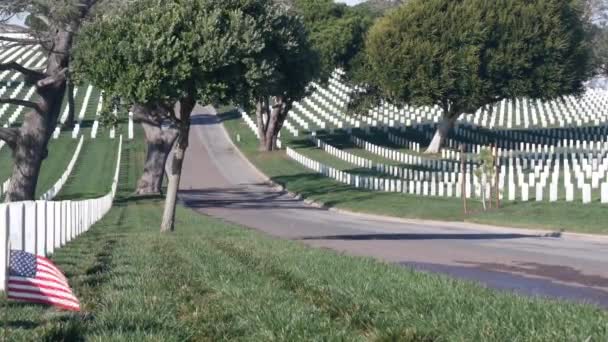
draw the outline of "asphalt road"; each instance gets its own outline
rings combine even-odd
[[[180,199],[194,210],[267,233],[280,238],[297,240],[313,246],[329,248],[352,255],[369,256],[421,270],[446,274],[455,277],[476,281],[493,288],[515,291],[522,294],[557,298],[592,303],[608,308],[608,240],[564,237],[549,237],[537,232],[505,228],[494,228],[470,224],[417,221],[405,221],[329,211],[311,206],[268,185],[265,179],[237,151],[211,108],[197,108],[181,184]]]

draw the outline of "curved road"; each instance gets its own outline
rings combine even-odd
[[[324,210],[309,205],[267,184],[266,179],[249,164],[235,148],[212,109],[197,107],[180,191],[180,199],[187,205],[200,212],[261,231],[280,238],[299,240],[312,246],[329,248],[353,255],[372,256],[382,260],[412,267],[421,270],[446,274],[455,277],[477,281],[490,287],[511,290],[528,295],[538,295],[594,303],[608,309],[608,240],[567,237],[551,237],[525,230],[498,228],[468,224],[388,219]]]

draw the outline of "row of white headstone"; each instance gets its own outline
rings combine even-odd
[[[378,172],[403,179],[383,180],[388,178],[370,177],[371,180],[326,166],[302,156],[309,161],[306,166],[321,170],[320,172],[344,183],[357,185],[372,190],[405,192],[408,188],[407,193],[432,196],[448,196],[459,192],[459,188],[463,179],[467,179],[465,194],[468,198],[474,195],[480,197],[482,183],[495,183],[494,180],[483,182],[474,176],[474,165],[468,164],[464,177],[459,172],[440,172],[413,170],[392,165],[376,164],[369,160],[349,154],[321,141],[313,136],[312,140],[317,143],[319,147],[344,160],[358,166],[368,167],[373,164],[372,169]],[[542,177],[538,172],[539,166],[535,167],[535,172],[526,174],[519,165],[517,176],[518,182],[513,181],[514,176],[510,176],[509,187],[509,199],[514,200],[516,193],[520,193],[520,199],[527,202],[530,198],[530,187],[536,188],[537,201],[542,201],[544,189],[546,185],[547,172],[543,173],[544,178],[536,182],[534,177]],[[589,203],[591,199],[590,189],[594,187],[583,184],[578,187],[581,191],[583,203]],[[506,171],[504,164],[499,174],[500,198],[504,197]],[[574,200],[574,189],[565,183],[567,201]],[[608,199],[608,185],[602,184],[601,200],[604,204]],[[557,200],[556,187],[552,182],[550,200],[553,201]],[[245,114],[246,120],[250,122],[249,126],[253,132],[257,133],[254,122]],[[453,191],[449,190],[443,191],[447,187],[455,187]],[[514,173],[510,167],[509,174]],[[380,152],[381,146],[376,146]],[[290,153],[294,156],[295,150]],[[490,192],[486,192],[487,197]]]
[[[608,92],[600,90],[590,89],[580,98],[575,98],[571,96],[567,96],[560,99],[544,103],[540,101],[531,101],[526,99],[504,100],[495,106],[491,115],[482,108],[473,114],[465,114],[459,118],[459,122],[469,123],[490,129],[504,128],[511,129],[516,127],[528,129],[538,127],[542,128],[555,127],[577,127],[583,125],[597,125],[608,120],[608,110],[606,106],[608,99]],[[367,122],[369,123],[373,120],[387,125],[399,122],[408,125],[419,123],[438,122],[443,114],[442,110],[436,106],[432,107],[414,107],[406,106],[400,109],[385,102],[381,107],[370,110]]]
[[[484,110],[480,110],[476,113],[462,116],[459,121],[489,128],[512,128],[516,126],[524,128],[560,126],[579,126],[585,124],[597,125],[608,120],[608,92],[593,89],[589,89],[581,99],[570,96],[550,102],[532,101],[526,99],[509,101],[505,100],[496,105],[492,115],[481,115]],[[439,122],[442,116],[442,111],[438,106],[428,107],[412,107],[406,106],[400,109],[385,102],[381,107],[371,110],[369,116],[362,118],[368,125],[375,126],[382,124],[393,126],[398,122],[409,126],[415,123],[434,122]],[[335,115],[342,117],[343,106],[349,99],[349,93],[353,90],[345,85],[341,85],[340,73],[334,73],[327,88],[319,91],[312,97],[317,97],[319,92],[325,96],[320,103],[336,103],[338,107],[331,107]],[[496,120],[506,123],[497,125]]]
[[[310,111],[299,102],[294,102],[293,109],[289,114],[294,116],[298,118],[296,121],[306,130],[311,129],[308,123],[305,124],[301,122],[306,122],[304,118],[297,113],[300,113],[310,120],[315,124],[322,129],[324,129],[327,127],[326,122],[317,116],[317,115]]]
[[[117,154],[115,171],[110,192],[104,196],[99,198],[76,201],[62,201],[58,202],[46,201],[15,202],[6,204],[0,204],[0,291],[6,291],[7,272],[9,260],[10,250],[21,250],[42,256],[48,256],[81,234],[86,232],[110,211],[117,190],[122,152],[122,137],[121,135]]]
[[[34,87],[25,88],[26,84],[25,82],[19,82],[18,79],[21,75],[20,73],[12,72],[7,70],[0,74],[0,81],[5,81],[8,83],[1,88],[0,89],[0,97],[4,94],[13,83],[18,83],[17,87],[7,96],[10,98],[20,98],[26,101],[30,101],[35,91]],[[28,50],[25,50],[24,54],[15,61],[19,63],[22,63],[24,67],[31,67],[38,68],[43,64],[45,60],[41,52],[37,52],[33,47]],[[23,106],[18,106],[10,115],[8,119],[4,124],[3,127],[9,127],[18,119],[25,109]],[[0,106],[0,119],[4,116],[12,105],[7,103]],[[29,58],[24,64],[23,61],[25,58]],[[30,57],[31,54],[35,54],[31,58]],[[12,60],[12,57],[7,60]],[[8,81],[5,80],[9,77]],[[36,65],[35,62],[39,62]]]
[[[312,136],[311,138],[313,142],[318,148],[323,150],[329,154],[340,159],[356,166],[371,169],[373,168],[375,163],[369,159],[358,156],[351,153],[346,152],[331,145],[327,143],[315,136]]]
[[[536,200],[541,202],[550,174],[552,180],[549,201],[557,201],[557,184],[561,174],[559,164],[555,165],[551,174],[550,167],[554,161],[551,156],[545,163],[539,162],[536,166],[533,161],[530,166],[534,172],[525,172],[524,168],[528,167],[528,160],[517,157],[515,159],[511,157],[506,165],[501,165],[498,176],[499,180],[500,191],[505,191],[505,177],[509,174],[509,200],[515,200],[516,193],[520,194],[519,198],[524,201],[529,201],[529,187],[536,188]],[[311,137],[314,143],[329,154],[356,166],[366,168],[379,173],[407,180],[427,180],[444,182],[448,184],[455,183],[459,173],[452,168],[452,172],[445,172],[446,168],[439,167],[440,171],[427,171],[413,170],[406,167],[378,163],[341,150],[315,137]],[[601,198],[604,203],[608,198],[604,189],[608,180],[608,158],[604,157],[600,165],[596,160],[592,163],[584,164],[585,172],[581,172],[576,159],[573,160],[573,171],[575,175],[577,187],[582,193],[583,204],[591,202],[591,190],[602,187]],[[570,181],[570,168],[566,159],[564,167],[564,186],[566,194],[566,201],[574,201],[574,189]],[[478,183],[474,176],[475,165],[467,164],[467,177],[474,185]],[[370,151],[374,151],[383,156],[382,147],[367,143]],[[591,184],[586,183],[586,179],[591,179]],[[437,168],[437,164],[430,166]],[[476,190],[478,197],[480,190]]]
[[[9,49],[0,55],[0,60],[4,63],[14,61],[28,68],[39,69],[46,63],[46,59],[38,47],[33,47],[29,46],[20,48],[16,47]],[[25,82],[16,81],[22,74],[11,70],[6,70],[0,74],[0,82],[9,79],[9,85],[13,82],[18,82],[18,86],[15,89],[9,96],[11,98],[21,98],[27,101],[31,99],[35,92],[35,87],[30,87],[25,94]],[[77,122],[74,127],[72,133],[72,138],[77,139],[80,133],[81,128],[91,97],[93,87],[89,85],[87,88],[84,99],[77,118]],[[58,126],[53,133],[53,139],[58,138],[61,130],[61,126],[65,123],[68,115],[69,108],[66,106],[60,118]],[[97,118],[102,106],[102,99],[100,96],[95,120],[91,130],[91,138],[96,138],[99,124]],[[18,107],[11,115],[4,127],[8,127],[16,121],[23,112],[24,107]],[[10,107],[10,104],[5,104],[0,107],[0,119]],[[0,89],[0,97],[9,89],[7,84]],[[79,89],[75,88],[75,97]]]
[[[468,198],[480,198],[484,192],[487,199],[490,195],[490,187],[495,184],[494,179],[490,179],[485,175],[480,179],[468,170],[465,174],[453,172],[439,179],[434,177],[415,179],[403,179],[367,176],[362,176],[343,171],[323,164],[305,156],[288,147],[287,148],[287,155],[298,163],[323,175],[348,185],[373,191],[400,192],[421,196],[461,197],[462,184],[466,179],[464,196]],[[541,182],[535,183],[528,183],[521,181],[517,185],[515,181],[509,180],[508,199],[512,201],[516,199],[516,195],[519,194],[519,199],[525,202],[531,200],[531,189],[535,191],[535,201],[546,201],[545,192],[546,183]],[[586,204],[592,202],[591,184],[584,184],[579,190],[581,196],[582,203]],[[565,184],[565,201],[570,202],[575,201],[575,193],[577,189],[571,185]],[[601,184],[600,202],[604,204],[608,203],[608,181]],[[549,201],[553,202],[558,200],[558,192],[557,183],[551,183]],[[499,197],[504,200],[505,182],[504,175],[499,177]],[[482,192],[482,188],[487,190]],[[500,174],[505,175],[504,171]]]
[[[433,196],[448,197],[461,196],[460,185],[462,183],[462,176],[456,182],[448,181],[406,180],[394,178],[367,176],[363,176],[346,172],[326,165],[307,157],[286,146],[286,154],[293,160],[304,166],[336,181],[358,188],[374,191],[393,192],[424,196]],[[469,188],[468,196],[470,197],[472,193]],[[472,183],[467,183],[467,185],[470,189]]]

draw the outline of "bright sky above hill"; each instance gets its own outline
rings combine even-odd
[[[364,1],[365,0],[334,0],[337,2],[345,3],[349,5],[355,5]]]

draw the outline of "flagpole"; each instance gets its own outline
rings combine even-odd
[[[5,290],[4,292],[2,298],[4,302],[3,307],[2,320],[3,324],[2,331],[2,342],[8,341],[7,331],[8,327],[8,296]]]
[[[4,284],[0,284],[3,285],[3,293],[2,298],[4,302],[3,306],[2,315],[2,326],[3,324],[2,333],[2,342],[8,341],[8,311],[9,307],[8,302],[8,279],[9,275],[10,255],[11,255],[10,250],[11,246],[10,245],[10,241],[7,241],[6,248],[6,254],[5,256],[6,266],[4,270],[0,270],[0,272],[4,272],[5,274]]]
[[[8,283],[10,259],[11,252],[10,254],[11,247],[9,235],[9,227],[8,206],[3,204],[0,208],[0,291],[5,293],[1,295],[5,304],[2,304],[2,325],[3,323],[2,332],[2,341],[8,341],[7,331],[8,329]],[[2,251],[3,247],[6,250]]]

